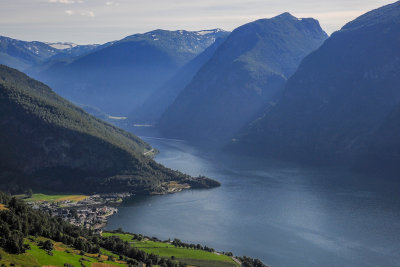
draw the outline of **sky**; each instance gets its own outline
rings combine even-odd
[[[289,12],[299,18],[312,17],[320,21],[322,28],[329,34],[339,29],[346,23],[368,11],[393,2],[394,0],[256,0],[0,0],[0,35],[27,41],[72,42],[80,44],[104,43],[109,41],[116,40],[135,33],[142,33],[156,29],[177,30],[198,30],[219,28],[230,31],[239,26],[252,21],[263,18],[269,18],[285,12]]]

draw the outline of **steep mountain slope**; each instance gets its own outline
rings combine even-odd
[[[129,36],[108,46],[80,58],[67,65],[58,65],[50,68],[41,73],[36,77],[52,86],[56,92],[75,102],[97,107],[107,113],[114,115],[126,115],[139,104],[156,89],[169,79],[179,68],[192,59],[213,43],[217,37],[224,32],[220,30],[214,30],[197,32],[156,30],[148,33]]]
[[[345,25],[341,30],[335,33],[316,51],[304,59],[298,70],[288,82],[279,103],[255,122],[240,135],[236,146],[249,152],[276,157],[317,162],[329,162],[336,161],[352,164],[361,160],[373,166],[377,161],[400,165],[400,151],[398,130],[400,95],[400,1],[370,12]]]
[[[234,30],[228,37],[224,43],[220,45],[214,55],[200,70],[163,115],[159,122],[159,127],[166,136],[178,138],[223,141],[230,139],[234,133],[250,121],[260,108],[270,101],[279,89],[294,72],[300,62],[306,55],[320,46],[327,36],[315,19],[297,19],[287,12],[271,19],[262,19],[242,26]]]
[[[192,60],[179,69],[173,77],[150,95],[142,105],[131,112],[129,116],[130,121],[137,123],[148,123],[153,124],[158,121],[163,112],[171,105],[179,94],[192,79],[202,66],[212,57],[216,50],[223,42],[228,34],[228,32],[224,32],[225,36],[218,38],[213,44]]]
[[[58,49],[52,47],[44,43],[40,42],[30,42],[22,41],[2,36],[0,36],[0,63],[17,69],[22,70],[39,63],[40,62],[55,55],[59,52]]]
[[[197,182],[191,179],[186,175],[167,169],[143,154],[152,148],[135,136],[113,126],[96,119],[57,95],[47,86],[30,78],[16,70],[0,65],[0,185],[2,189],[13,190],[29,187],[53,190],[82,192],[121,191],[134,191],[138,192],[162,190],[162,183],[172,180],[180,182],[184,181],[195,186],[201,186]],[[207,180],[202,179],[201,183],[207,186]]]

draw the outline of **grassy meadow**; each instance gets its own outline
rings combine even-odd
[[[133,246],[150,254],[151,253],[165,258],[169,258],[173,257],[178,260],[187,264],[195,266],[203,267],[211,267],[215,266],[228,267],[233,267],[238,266],[229,256],[213,252],[204,251],[204,250],[195,249],[179,247],[175,247],[173,244],[164,242],[156,242],[149,240],[145,239],[139,240],[134,239],[134,236],[130,234],[114,233],[103,233],[103,236],[119,236],[123,240],[129,242]]]
[[[29,244],[30,248],[25,253],[17,255],[8,253],[2,249],[0,249],[1,263],[7,266],[64,266],[65,263],[75,266],[88,266],[86,267],[95,266],[127,266],[125,262],[121,261],[108,261],[108,255],[112,255],[117,260],[118,256],[104,249],[101,250],[101,255],[97,254],[93,254],[81,253],[81,251],[74,249],[62,243],[52,241],[54,248],[50,253],[39,247],[39,242],[47,240],[46,238],[39,238],[31,237],[25,240],[24,244]]]
[[[77,202],[85,199],[89,196],[81,195],[54,195],[38,193],[37,194],[33,194],[31,198],[24,199],[29,202],[41,202],[45,201],[50,202],[56,202],[65,201],[70,200],[68,201]]]

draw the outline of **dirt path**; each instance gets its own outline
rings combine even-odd
[[[242,265],[241,261],[240,261],[234,257],[231,257],[233,261],[234,260],[239,266],[243,266]]]
[[[147,154],[155,152],[154,151],[154,149],[152,149],[148,151],[143,153],[143,155],[147,155]]]

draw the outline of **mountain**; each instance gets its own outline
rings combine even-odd
[[[71,43],[49,43],[36,41],[30,42],[13,39],[8,37],[0,36],[0,63],[19,70],[22,71],[26,71],[33,74],[63,60],[64,61],[70,61],[73,59],[88,53],[101,46],[97,45],[79,45]]]
[[[58,49],[52,47],[45,43],[35,41],[29,42],[18,40],[2,36],[0,36],[0,63],[21,70],[23,70],[45,60],[46,59],[52,57],[58,53]]]
[[[160,118],[158,126],[163,134],[168,137],[219,142],[229,140],[232,135],[252,119],[259,110],[275,96],[286,81],[295,71],[301,60],[308,54],[320,46],[327,36],[315,19],[298,19],[288,13],[285,13],[270,19],[262,19],[242,26],[234,30],[218,48],[211,59],[204,65],[173,103]]]
[[[156,123],[165,110],[171,105],[179,94],[192,79],[199,70],[213,55],[218,47],[225,39],[229,33],[224,31],[225,36],[219,38],[210,46],[192,60],[179,69],[175,75],[163,85],[157,89],[146,99],[142,105],[132,111],[129,116],[130,121],[137,123],[141,123],[152,124]]]
[[[62,60],[67,60],[72,61],[72,60],[85,55],[91,52],[93,52],[100,48],[103,48],[113,43],[111,42],[112,43],[107,43],[102,45],[96,44],[82,45],[78,45],[69,43],[63,44],[65,43],[61,43],[51,44],[52,47],[58,47],[58,53],[49,58],[45,61],[46,65],[49,65],[48,61],[49,62],[57,61]],[[64,45],[65,47],[62,46]]]
[[[316,51],[305,58],[295,74],[290,78],[278,103],[238,135],[235,148],[250,153],[299,161],[350,164],[366,168],[385,165],[400,166],[400,137],[399,133],[400,109],[400,1],[365,14],[344,26],[341,30],[335,33]]]
[[[169,79],[181,67],[202,52],[216,40],[224,31],[218,29],[214,30],[193,32],[185,31],[173,31],[157,30],[142,34],[136,34],[115,42],[102,49],[97,49],[93,52],[79,58],[68,64],[59,64],[45,70],[35,77],[53,87],[57,93],[75,102],[96,107],[109,114],[118,116],[127,114],[143,102],[145,98]]]
[[[50,46],[58,49],[57,53],[40,61],[32,65],[22,70],[26,73],[34,77],[38,76],[40,73],[44,72],[49,69],[54,69],[61,68],[79,58],[96,51],[104,48],[112,44],[114,42],[109,42],[101,45],[97,44],[82,45],[78,45],[71,43],[46,43],[50,45]]]
[[[157,163],[146,155],[153,149],[137,137],[102,121],[90,115],[54,93],[49,87],[35,80],[16,70],[0,64],[0,187],[4,190],[16,191],[29,187],[34,189],[70,192],[107,192],[130,191],[139,193],[148,192],[163,192],[166,183],[173,180],[179,183],[186,183],[194,187],[206,187],[219,184],[205,178],[195,180],[184,174],[170,170]]]

